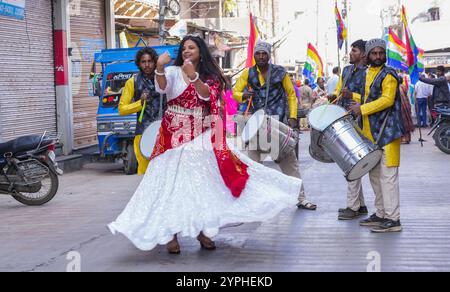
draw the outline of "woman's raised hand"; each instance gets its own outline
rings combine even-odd
[[[157,62],[157,66],[159,67],[163,67],[169,64],[172,60],[172,59],[169,53],[167,52],[163,53],[165,54],[160,55]]]

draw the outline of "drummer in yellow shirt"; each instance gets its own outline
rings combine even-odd
[[[134,143],[134,150],[138,163],[138,175],[143,175],[146,171],[149,163],[148,159],[141,155],[140,144],[142,135],[147,127],[159,117],[160,98],[162,98],[156,91],[154,84],[154,73],[158,56],[155,50],[149,47],[146,47],[139,51],[136,56],[136,64],[139,68],[140,72],[128,80],[123,91],[118,108],[120,115],[130,115],[138,112],[138,120],[136,125],[136,129]],[[144,103],[146,103],[142,121],[139,121],[140,114],[143,109]],[[165,107],[167,103],[163,102],[163,107]]]
[[[240,103],[246,102],[252,100],[253,106],[249,105],[251,107],[249,112],[254,113],[258,110],[265,109],[266,114],[273,116],[277,116],[281,122],[287,120],[290,127],[294,129],[299,129],[299,123],[297,117],[298,102],[293,83],[286,71],[283,67],[269,63],[271,56],[272,48],[270,44],[259,40],[255,47],[255,59],[256,65],[249,69],[245,69],[233,89],[233,97]],[[282,160],[277,162],[280,168],[284,174],[301,179],[299,164],[295,151],[291,152]],[[301,209],[312,210],[316,210],[317,206],[306,199],[303,183],[299,194],[297,207]],[[261,162],[261,153],[253,150],[247,150],[247,155],[253,160],[257,162]],[[269,88],[268,97],[266,97],[266,83],[269,83]],[[246,88],[251,88],[250,92],[244,92]],[[266,81],[270,75],[270,81]],[[285,109],[288,104],[289,110]]]
[[[368,219],[360,222],[361,226],[372,227],[371,231],[377,233],[398,232],[402,230],[400,219],[400,198],[399,175],[401,138],[403,130],[401,114],[401,103],[398,93],[398,77],[394,69],[386,66],[386,42],[381,39],[374,39],[366,43],[366,51],[368,55],[368,62],[370,66],[367,73],[364,97],[354,92],[353,97],[355,103],[349,108],[357,116],[362,116],[363,134],[373,142],[377,142],[380,147],[384,150],[382,159],[379,165],[370,172],[370,180],[376,196],[375,204],[377,211]]]

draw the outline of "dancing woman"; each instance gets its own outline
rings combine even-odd
[[[180,247],[177,235],[196,238],[203,249],[212,250],[217,247],[211,238],[218,234],[219,228],[227,224],[241,222],[258,222],[267,220],[275,216],[284,209],[294,205],[301,186],[301,180],[286,176],[251,160],[239,152],[230,150],[226,142],[225,129],[219,114],[219,100],[226,83],[223,73],[209,52],[205,42],[200,37],[186,36],[181,43],[178,57],[173,66],[165,68],[171,61],[169,54],[162,54],[158,59],[156,73],[156,87],[159,92],[167,95],[168,105],[151,159],[151,163],[141,183],[123,212],[109,227],[112,233],[120,232],[132,241],[140,250],[150,250],[159,245],[166,245],[169,253],[180,254]]]

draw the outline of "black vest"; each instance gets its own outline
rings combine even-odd
[[[351,92],[361,94],[364,90],[365,85],[366,75],[367,66],[356,67],[355,65],[351,65],[343,68],[342,78],[343,82],[342,87],[343,88],[347,87]],[[348,110],[353,100],[348,99],[341,99],[338,104],[338,105],[342,106]]]
[[[278,116],[280,121],[285,122],[286,120],[286,114],[288,111],[288,104],[287,95],[283,85],[283,81],[287,73],[283,67],[275,65],[270,65],[271,75],[270,80],[265,82],[264,86],[261,86],[257,66],[252,67],[249,71],[248,85],[250,86],[255,94],[253,101],[253,106],[250,111],[254,113],[259,110],[265,108],[266,98],[266,88],[270,83],[269,94],[267,101],[267,107],[266,114],[273,116]]]
[[[167,103],[166,96],[159,94],[156,90],[153,80],[145,78],[143,74],[139,73],[133,77],[134,79],[134,86],[135,92],[133,102],[139,101],[142,94],[145,90],[149,92],[150,97],[146,107],[144,111],[144,116],[142,122],[143,123],[139,122],[140,113],[137,114],[137,121],[135,135],[142,135],[147,127],[152,123],[160,118],[159,114],[160,112],[160,98],[163,97],[163,109],[162,113],[164,113],[167,108]]]
[[[379,140],[378,146],[383,147],[400,138],[405,133],[401,110],[401,98],[399,89],[400,79],[396,72],[393,68],[387,66],[382,68],[372,85],[367,99],[364,99],[365,95],[365,87],[362,96],[363,100],[363,104],[369,103],[378,99],[382,96],[382,83],[388,75],[392,75],[398,82],[394,105],[387,109],[369,116],[372,135],[375,141]],[[387,117],[387,123],[383,134],[381,131],[382,125]]]

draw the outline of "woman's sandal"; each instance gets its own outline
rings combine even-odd
[[[213,241],[209,238],[202,234],[198,236],[197,239],[200,243],[202,249],[209,250],[215,250],[216,248],[215,242]]]
[[[304,202],[300,202],[297,206],[300,210],[301,209],[307,210],[314,211],[317,209],[317,205],[316,205],[312,203],[307,201],[302,201]]]
[[[181,253],[180,246],[177,240],[178,239],[174,239],[166,245],[167,249],[170,255],[171,254],[179,254]]]

